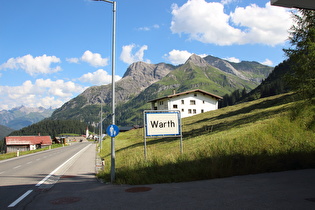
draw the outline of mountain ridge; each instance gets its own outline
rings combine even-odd
[[[216,57],[208,56],[204,59],[197,55],[193,54],[184,64],[177,66],[165,63],[153,64],[149,64],[141,61],[133,63],[129,66],[122,79],[115,83],[116,90],[115,93],[116,96],[117,120],[122,125],[127,125],[134,124],[137,118],[141,118],[134,111],[139,111],[143,107],[147,107],[146,102],[154,97],[164,94],[170,94],[174,89],[179,92],[194,89],[204,89],[217,95],[223,95],[231,92],[236,89],[243,88],[250,90],[254,88],[258,85],[255,81],[265,77],[253,68],[252,74],[247,73],[243,70],[239,70],[232,66],[232,64]],[[106,122],[110,115],[111,99],[111,85],[95,86],[87,89],[81,94],[67,102],[53,113],[51,119],[79,119],[93,124],[99,120],[100,104],[103,103],[103,114]],[[212,57],[219,62],[224,63],[226,67],[225,71],[218,68],[212,62],[208,62]],[[273,68],[259,64],[260,68],[264,69],[270,73]],[[131,115],[137,115],[137,117],[130,119],[126,118]],[[242,77],[239,75],[247,75]]]
[[[23,106],[12,108],[14,109],[8,110],[1,110],[0,113],[0,125],[3,125],[10,128],[14,130],[17,130],[32,124],[40,121],[41,120],[51,116],[54,110],[53,108],[46,109],[42,107],[28,107],[21,105]]]

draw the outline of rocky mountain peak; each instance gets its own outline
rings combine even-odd
[[[168,74],[174,67],[169,66],[171,65],[166,65],[165,63],[153,64],[146,63],[141,61],[133,63],[129,66],[123,77],[124,78],[129,76],[135,79],[139,79],[139,77],[145,78],[151,80],[153,79],[154,80],[162,78]]]
[[[210,56],[205,57],[204,60],[211,65],[228,73],[233,74],[243,79],[248,80],[250,80],[239,71],[232,66],[228,61],[215,57],[208,55]]]
[[[192,54],[186,62],[185,64],[190,63],[190,62],[198,66],[203,67],[209,66],[209,63],[201,57],[195,54]]]

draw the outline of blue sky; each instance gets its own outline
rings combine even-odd
[[[84,91],[87,87],[109,84],[111,80],[112,4],[104,2],[85,0],[55,0],[51,1],[35,0],[0,1],[0,110],[7,110],[19,106],[37,107],[39,106],[57,108]],[[285,57],[282,49],[287,47],[288,30],[292,24],[290,10],[280,7],[270,6],[269,0],[165,0],[161,1],[153,0],[117,0],[116,63],[116,81],[121,78],[130,64],[137,61],[142,61],[154,64],[164,62],[176,65],[184,63],[193,52],[201,56],[211,55],[235,62],[245,61],[256,61],[270,66],[274,66],[283,61]]]

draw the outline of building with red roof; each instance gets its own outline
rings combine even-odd
[[[12,152],[16,152],[17,150],[22,151],[26,151],[33,150],[45,147],[53,144],[50,136],[7,136],[9,137],[5,137],[4,141],[5,145],[5,149],[7,153]]]

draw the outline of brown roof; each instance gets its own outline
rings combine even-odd
[[[196,89],[194,90],[188,91],[175,94],[166,96],[167,97],[163,97],[156,99],[148,101],[149,102],[155,102],[163,99],[176,97],[182,95],[188,94],[191,93],[199,92],[209,96],[213,97],[218,100],[222,100],[223,98],[214,94],[204,91],[200,89]]]
[[[38,144],[47,145],[51,145],[52,143],[51,137],[49,136],[7,136],[9,137],[5,137],[5,141],[6,145],[33,145]]]

